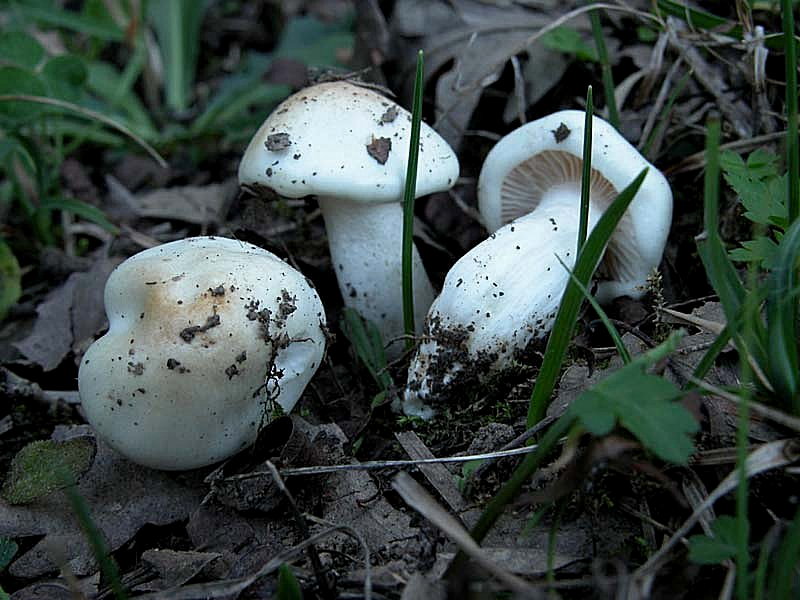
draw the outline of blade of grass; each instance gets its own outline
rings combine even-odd
[[[671,0],[657,0],[657,10],[683,20],[692,27],[710,31],[713,30],[717,32],[724,31],[724,34],[741,40],[742,31],[741,26],[737,25],[733,22],[708,12],[690,7],[685,4]],[[725,31],[723,27],[729,27]]]
[[[192,82],[195,74],[199,44],[200,30],[205,10],[209,4],[208,0],[171,0],[167,2],[153,2],[149,4],[150,19],[156,30],[165,67],[165,92],[167,104],[171,109],[180,112],[185,111],[188,107]]]
[[[714,341],[695,368],[693,373],[693,377],[698,380],[703,379],[713,365],[716,359],[731,339],[731,327],[727,326],[719,333]],[[697,386],[691,382],[687,385],[687,389],[691,389]]]
[[[542,364],[530,399],[527,422],[530,428],[541,420],[544,416],[575,326],[582,301],[581,291],[570,280],[565,291],[546,347]],[[645,168],[617,197],[602,216],[590,234],[579,255],[574,270],[574,275],[584,285],[588,284],[599,262],[608,241],[620,219],[638,191],[647,173]]]
[[[514,471],[509,479],[487,505],[471,532],[472,537],[479,543],[481,542],[500,515],[505,507],[517,494],[521,488],[530,478],[561,437],[563,437],[572,426],[573,417],[567,414],[557,420],[544,435],[535,451],[527,455],[518,468]],[[458,558],[451,564],[451,569],[455,569]]]
[[[583,161],[581,183],[581,194],[577,250],[576,256],[579,256],[587,236],[591,182],[592,129],[593,105],[592,85],[587,87],[585,119],[584,124],[583,154],[582,157]]]
[[[800,553],[800,510],[799,508],[792,521],[776,554],[774,573],[771,579],[774,586],[769,597],[776,600],[789,600],[794,597],[793,590],[796,580],[796,572],[798,560]]]
[[[591,22],[592,30],[598,57],[601,67],[602,78],[606,107],[608,111],[608,119],[614,128],[619,130],[620,124],[620,119],[615,97],[615,89],[611,67],[600,21],[600,10],[594,10],[589,13]]]
[[[720,123],[717,118],[710,118],[707,123],[706,144],[706,168],[704,176],[704,231],[698,243],[698,250],[711,280],[719,296],[740,355],[740,372],[743,383],[739,407],[737,431],[737,467],[740,483],[736,490],[736,592],[738,600],[746,600],[748,593],[749,552],[748,545],[749,538],[747,465],[749,418],[749,384],[753,376],[747,357],[747,349],[758,337],[755,326],[760,320],[754,294],[747,294],[726,253],[718,230],[719,198],[719,178],[720,172],[719,155]],[[743,318],[740,332],[732,328],[741,314]]]
[[[73,112],[86,118],[96,120],[120,132],[128,137],[141,147],[163,168],[168,167],[167,163],[154,148],[134,132],[128,128],[114,120],[100,113],[76,104],[54,98],[39,96],[34,96],[23,94],[5,94],[0,96],[0,102],[24,101],[48,105],[56,108]]]
[[[112,23],[70,10],[59,8],[53,5],[45,7],[37,6],[30,2],[14,2],[12,6],[14,11],[24,16],[28,19],[54,27],[60,27],[105,41],[123,42],[125,37],[124,31]]]
[[[98,562],[101,572],[108,583],[116,600],[126,600],[127,596],[121,581],[116,563],[111,558],[102,534],[92,519],[87,502],[79,493],[71,475],[65,471],[62,476],[68,484],[64,490],[76,519],[83,530],[90,544],[95,558]]]
[[[409,152],[403,202],[403,209],[404,213],[402,247],[402,290],[404,327],[406,335],[406,348],[410,350],[413,346],[413,337],[415,333],[414,312],[414,304],[412,276],[413,226],[416,185],[418,163],[423,87],[423,50],[418,51],[415,79]]]
[[[767,374],[777,396],[791,405],[789,409],[795,414],[800,414],[800,401],[798,394],[800,371],[797,346],[797,302],[793,292],[797,285],[797,260],[800,253],[800,220],[796,220],[786,232],[779,245],[775,264],[766,282],[768,292],[766,304],[766,336],[769,341],[766,345],[766,364]]]
[[[792,0],[781,0],[781,7],[783,18],[783,25],[785,53],[786,95],[787,128],[786,151],[786,164],[788,172],[788,197],[787,201],[789,221],[791,224],[800,217],[800,140],[798,140],[798,104],[797,81],[797,44],[794,37],[794,27],[793,4]]]
[[[572,283],[577,286],[585,298],[590,304],[597,314],[599,318],[606,328],[614,343],[624,364],[628,365],[631,361],[631,357],[623,342],[618,330],[611,321],[608,316],[586,287],[579,281],[575,275],[560,258],[556,255],[557,259],[564,269],[569,273]]]

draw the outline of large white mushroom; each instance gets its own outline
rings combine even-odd
[[[410,365],[404,411],[429,417],[431,412],[423,402],[451,395],[462,386],[508,368],[549,332],[569,276],[559,260],[570,270],[575,264],[581,185],[584,112],[562,111],[524,125],[500,140],[487,157],[480,175],[478,187],[479,208],[492,235],[461,258],[447,274],[441,295],[434,301],[427,317],[423,341]],[[596,296],[601,303],[620,296],[642,297],[649,274],[658,266],[668,234],[672,211],[672,194],[666,179],[608,123],[593,117],[592,164],[589,221],[590,231],[610,203],[645,167],[650,170],[610,240],[598,269]]]
[[[277,408],[290,412],[321,362],[325,346],[325,314],[320,299],[302,275],[270,252],[240,241],[218,237],[195,237],[169,243],[140,252],[122,263],[108,278],[104,299],[110,330],[87,350],[79,369],[79,388],[84,415],[100,436],[128,459],[153,468],[169,470],[192,469],[217,462],[249,446]]]
[[[253,191],[271,190],[281,196],[292,198],[316,195],[325,220],[332,261],[345,304],[377,324],[386,342],[404,334],[401,287],[402,196],[405,182],[411,124],[410,114],[391,100],[369,89],[340,81],[315,85],[296,93],[277,107],[252,138],[239,167],[239,184]],[[416,194],[420,196],[447,189],[455,183],[459,170],[456,154],[435,131],[423,123],[421,129],[419,161]],[[415,247],[413,253],[413,278],[415,319],[418,330],[435,295]],[[395,356],[403,347],[395,343],[389,353]]]

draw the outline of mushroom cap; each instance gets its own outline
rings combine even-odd
[[[268,422],[273,402],[286,411],[291,410],[320,363],[325,348],[324,311],[320,299],[301,274],[269,252],[248,243],[217,237],[195,237],[169,243],[140,252],[122,263],[109,277],[104,296],[110,329],[86,351],[79,369],[79,389],[85,416],[100,436],[130,460],[154,468],[172,470],[196,468],[222,460],[254,442],[260,427]]]
[[[649,170],[637,194],[612,235],[598,273],[605,280],[598,283],[597,298],[603,303],[623,294],[636,298],[641,297],[648,275],[658,266],[666,242],[672,215],[672,195],[667,179],[606,121],[593,116],[592,127],[592,202],[602,211],[645,167]],[[522,126],[501,139],[488,154],[481,171],[478,187],[479,209],[490,232],[535,209],[548,186],[574,182],[579,186],[581,178],[585,112],[565,109]],[[578,199],[574,218],[578,218]]]
[[[239,183],[245,187],[270,189],[282,196],[296,198],[311,195],[346,198],[358,202],[383,202],[400,201],[404,188],[410,139],[411,114],[391,100],[371,90],[342,81],[313,85],[290,96],[271,113],[250,141],[239,167]],[[422,122],[416,194],[420,196],[447,189],[455,183],[459,170],[458,160],[449,145],[427,124]]]

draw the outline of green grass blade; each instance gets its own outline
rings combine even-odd
[[[22,101],[45,105],[56,109],[74,113],[85,118],[98,121],[120,132],[131,139],[147,152],[161,167],[166,168],[167,163],[154,148],[132,130],[117,121],[98,112],[73,103],[50,97],[22,94],[1,94],[0,103]]]
[[[412,276],[413,229],[414,209],[418,163],[423,87],[423,51],[419,50],[417,58],[416,74],[415,78],[409,153],[404,193],[403,206],[404,213],[402,247],[402,289],[404,328],[407,336],[406,343],[407,350],[413,347],[413,337],[415,332],[414,315],[414,304]]]
[[[727,255],[719,234],[719,189],[720,167],[719,155],[720,123],[717,118],[710,118],[707,123],[706,150],[705,148],[706,167],[704,177],[704,231],[697,239],[698,249],[712,285],[718,294],[729,323],[733,321],[740,312],[745,294],[745,290],[734,268]]]
[[[393,385],[392,379],[387,369],[387,360],[380,332],[374,323],[364,318],[354,309],[345,306],[343,311],[340,326],[343,333],[350,342],[358,357],[368,370],[378,386],[384,391],[388,391]]]
[[[719,355],[731,339],[731,327],[727,326],[722,331],[717,337],[697,365],[693,373],[693,377],[699,380],[704,378],[713,365]],[[690,389],[696,387],[695,383],[690,383],[687,387]]]
[[[208,0],[171,0],[167,2],[153,2],[149,3],[150,19],[157,33],[165,68],[165,92],[167,104],[172,110],[180,112],[188,109],[191,88],[195,73],[199,48],[200,30],[206,8],[209,4]]]
[[[595,311],[611,337],[624,364],[628,365],[631,361],[631,357],[622,340],[621,335],[608,316],[586,287],[578,280],[573,271],[569,269],[559,256],[555,256],[565,270],[569,273],[572,283],[577,286],[580,291]]]
[[[70,484],[65,488],[65,492],[75,517],[87,538],[100,568],[101,573],[110,586],[116,600],[124,600],[128,597],[122,584],[117,566],[110,556],[103,535],[91,517],[88,504],[78,491],[71,474],[64,472],[64,480]]]
[[[532,427],[544,417],[575,326],[582,301],[581,291],[570,280],[565,291],[545,351],[541,367],[531,396],[527,419],[528,427]],[[579,255],[574,270],[574,275],[584,285],[588,284],[606,247],[607,242],[620,219],[638,191],[647,173],[646,168],[617,197],[602,216],[590,234]]]
[[[18,13],[26,19],[54,27],[59,27],[105,41],[123,42],[125,37],[124,31],[113,23],[73,11],[53,6],[37,6],[30,2],[13,2],[11,5],[14,11]]]
[[[600,21],[600,9],[589,12],[593,35],[597,51],[598,59],[601,65],[602,79],[606,105],[608,112],[608,119],[614,128],[619,130],[620,124],[620,119],[615,97],[615,89],[611,67]]]
[[[788,197],[787,202],[789,221],[791,224],[800,217],[800,140],[798,140],[798,103],[797,80],[797,45],[794,35],[794,27],[793,4],[792,0],[781,0],[781,7],[783,18],[783,38],[785,50],[787,133],[786,144],[786,164],[788,172]]]
[[[798,395],[800,372],[797,344],[798,335],[797,316],[797,301],[793,292],[798,285],[797,260],[800,255],[800,220],[796,220],[786,232],[779,245],[777,259],[766,283],[768,292],[766,306],[766,339],[770,341],[766,346],[767,359],[766,364],[767,375],[777,397],[790,404],[790,409],[795,415],[800,414],[800,399]]]
[[[741,39],[742,31],[741,27],[726,19],[705,11],[689,7],[688,5],[672,0],[657,0],[657,7],[658,11],[683,20],[692,27],[707,30],[721,31],[730,36]]]
[[[736,342],[742,358],[750,354],[757,364],[764,364],[765,351],[764,342],[766,336],[761,319],[756,319],[751,324],[754,329],[753,333],[745,343],[736,324],[742,324],[742,314],[745,309],[747,293],[727,253],[719,234],[719,179],[720,171],[719,150],[720,124],[718,119],[712,117],[707,124],[706,151],[706,166],[704,184],[704,231],[697,239],[698,252],[710,281],[718,295],[730,329],[730,335]]]
[[[769,598],[775,600],[789,600],[797,597],[792,594],[797,581],[798,556],[800,558],[800,510],[799,508],[792,521],[776,554],[773,574],[771,578],[772,588]]]
[[[579,256],[587,236],[590,198],[591,184],[592,128],[593,104],[592,85],[587,88],[582,160],[581,194],[579,222],[576,256]]]
[[[536,450],[526,456],[518,468],[514,471],[509,479],[487,505],[471,532],[472,537],[479,543],[481,542],[501,514],[504,508],[517,494],[522,487],[539,467],[560,439],[572,426],[573,418],[569,415],[564,415],[551,426],[542,438]],[[456,560],[450,568],[455,569]]]

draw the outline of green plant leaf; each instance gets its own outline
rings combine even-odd
[[[0,322],[4,319],[10,307],[14,305],[21,295],[21,270],[18,262],[10,247],[0,237]]]
[[[580,33],[574,29],[564,26],[559,26],[550,31],[541,38],[541,42],[547,47],[560,52],[573,55],[581,60],[588,61],[598,61],[598,57],[597,50],[588,43],[584,41]]]
[[[96,445],[93,437],[83,436],[63,441],[45,440],[35,441],[22,448],[12,460],[8,475],[0,491],[0,495],[10,504],[23,504],[32,502],[68,485],[70,481],[65,481],[64,474],[69,473],[76,480],[91,467],[96,450]]]
[[[680,390],[672,383],[664,378],[646,373],[645,368],[664,357],[676,347],[679,336],[673,334],[666,342],[613,373],[579,396],[570,407],[572,414],[593,434],[599,436],[608,434],[618,422],[640,440],[644,446],[660,458],[678,464],[686,464],[694,449],[691,437],[698,429],[698,425],[686,408],[673,401],[681,395]]]
[[[290,20],[282,33],[280,42],[274,53],[275,57],[291,58],[304,62],[307,66],[320,67],[344,66],[341,58],[342,52],[351,50],[354,44],[354,36],[352,32],[352,25],[349,21],[328,24],[308,16],[300,16]]]
[[[379,330],[374,323],[364,318],[355,309],[344,307],[340,326],[345,336],[350,342],[358,357],[368,370],[380,388],[385,391],[393,387],[393,380],[387,370],[387,361],[382,338]]]
[[[44,49],[36,39],[26,33],[18,31],[13,31],[0,34],[0,64],[12,65],[27,69],[32,70],[37,66],[44,56]]]
[[[136,131],[145,139],[152,140],[157,137],[156,131],[148,112],[136,94],[129,90],[125,93],[119,94],[118,91],[122,84],[122,76],[114,66],[106,62],[100,61],[92,61],[87,64],[88,71],[87,88],[108,104],[104,112],[110,115],[114,111],[120,111],[116,118],[124,118],[128,126]]]
[[[39,211],[64,210],[79,216],[100,226],[111,233],[117,234],[119,230],[116,226],[111,223],[100,209],[84,202],[72,198],[57,197],[44,200],[39,206]]]
[[[71,54],[65,54],[48,59],[42,67],[41,74],[48,88],[51,96],[75,103],[84,96],[84,87],[88,77],[88,70],[83,60],[78,56]]]
[[[64,9],[52,2],[47,3],[47,5],[37,5],[31,2],[14,2],[13,8],[20,16],[29,21],[34,21],[54,27],[59,27],[83,34],[104,41],[115,41],[120,42],[124,41],[124,31],[109,19],[100,19],[88,14],[83,14],[70,10]]]
[[[785,203],[786,181],[778,176],[777,167],[778,157],[759,148],[750,154],[746,162],[736,153],[725,151],[720,154],[720,163],[725,181],[733,188],[746,210],[745,215],[752,222],[767,225],[785,225],[787,221],[787,211]]]
[[[211,2],[208,0],[171,0],[167,2],[149,2],[149,18],[156,31],[165,67],[165,83],[167,104],[172,110],[181,111],[188,109],[191,90],[194,79],[200,42],[200,30],[206,9]]]
[[[36,96],[46,96],[46,86],[37,75],[25,69],[11,66],[0,67],[0,95],[13,94],[24,94]],[[42,105],[17,100],[0,102],[0,116],[16,121],[29,119],[41,113],[43,109]]]
[[[713,536],[697,535],[689,537],[689,560],[697,564],[718,564],[727,559],[731,558],[735,555],[737,547],[736,542],[736,530],[737,526],[736,519],[731,516],[719,516],[711,525]]]
[[[765,269],[770,269],[774,266],[778,248],[778,244],[771,239],[765,236],[759,236],[751,240],[747,240],[741,243],[740,247],[729,251],[728,255],[732,260],[740,262],[755,262],[760,263]]]
[[[4,537],[0,537],[0,573],[8,566],[18,550],[18,545],[13,540]]]
[[[800,254],[800,219],[787,230],[778,247],[773,268],[766,282],[767,298],[765,314],[767,323],[765,351],[767,356],[766,372],[778,398],[790,405],[794,414],[800,414],[800,399],[798,395],[800,387],[800,359],[797,348],[798,332],[798,314],[796,289],[798,285],[797,267]]]
[[[301,588],[289,565],[285,563],[279,567],[278,572],[277,600],[302,600],[303,596]]]

